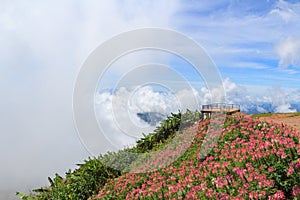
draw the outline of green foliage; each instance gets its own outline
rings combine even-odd
[[[201,113],[197,111],[193,112],[189,110],[186,111],[186,112],[182,114],[181,112],[177,113],[178,114],[171,113],[171,115],[167,117],[167,119],[161,122],[159,127],[157,127],[154,131],[154,133],[150,133],[149,135],[145,136],[139,140],[137,142],[136,149],[135,147],[136,152],[140,153],[144,153],[145,152],[150,151],[154,148],[156,144],[163,143],[169,138],[174,136],[174,135],[177,131],[182,130],[187,127],[191,125],[197,121],[201,119]]]
[[[19,192],[16,192],[16,195],[20,198],[24,200],[28,200],[31,198],[27,195],[23,194]]]
[[[253,113],[252,118],[267,117],[271,116],[273,114],[270,112],[266,112],[268,113],[264,113],[254,114]],[[286,116],[289,117],[293,117],[300,116],[300,112],[293,112],[295,113],[290,113]],[[275,113],[278,114],[288,114],[286,113]]]
[[[73,200],[71,199],[80,200],[87,199],[97,193],[108,181],[121,175],[121,171],[126,170],[126,167],[130,165],[137,157],[137,153],[143,153],[149,151],[155,147],[161,145],[175,134],[180,129],[186,128],[196,121],[200,119],[202,113],[196,112],[192,112],[188,110],[185,114],[180,113],[176,114],[173,113],[160,123],[160,126],[155,129],[154,132],[146,136],[138,141],[136,147],[124,149],[117,152],[109,152],[105,155],[101,155],[97,158],[90,158],[82,164],[78,164],[79,168],[73,171],[73,172],[69,170],[64,178],[56,174],[54,178],[48,178],[50,185],[49,187],[45,187],[34,189],[32,194],[27,195],[17,192],[18,197],[25,200]]]
[[[132,147],[132,149],[128,149],[120,150],[117,152],[109,152],[104,155],[100,155],[99,158],[103,164],[104,164],[118,170],[118,171],[123,172],[121,171],[126,171],[128,166],[136,160],[138,156],[137,151],[134,152]]]
[[[294,112],[296,113],[292,113],[291,116],[288,117],[293,117],[300,116],[300,112]]]
[[[210,191],[212,196],[219,195],[228,195],[229,200],[239,195],[245,199],[249,198],[250,193],[268,196],[276,196],[276,192],[282,191],[287,198],[296,198],[292,194],[300,184],[300,167],[299,134],[290,130],[284,126],[241,117],[228,116],[222,128],[222,134],[218,136],[218,131],[213,129],[211,134],[207,134],[208,125],[215,121],[211,119],[205,120],[195,124],[201,117],[201,113],[188,111],[184,113],[172,114],[157,127],[154,132],[139,140],[135,147],[121,150],[117,152],[110,152],[97,158],[90,158],[83,163],[78,165],[78,169],[67,172],[65,178],[55,174],[55,178],[49,178],[50,186],[33,190],[33,194],[27,195],[17,193],[18,197],[25,200],[52,200],[87,199],[91,198],[102,199],[130,199],[134,197],[128,194],[138,195],[138,199],[169,199],[169,197],[180,198],[191,198],[191,191],[195,189],[195,198],[207,199]],[[147,173],[120,173],[137,160],[140,153],[150,153],[164,146],[181,134],[186,132],[197,132],[191,145],[187,147],[182,155],[166,168]],[[210,148],[207,156],[202,159],[198,154],[206,142]],[[211,147],[210,139],[214,140],[214,134],[219,138]],[[244,194],[239,193],[247,186]],[[143,193],[152,195],[140,197]],[[161,158],[166,158],[166,154],[161,154]]]
[[[268,178],[274,180],[275,186],[277,188],[281,190],[288,196],[290,195],[292,190],[294,186],[298,185],[300,182],[300,168],[297,166],[300,165],[300,164],[296,164],[298,158],[295,153],[293,157],[292,155],[283,159],[276,155],[277,154],[273,154],[268,156],[260,159],[255,162],[253,162],[253,166],[259,168],[263,163],[264,169],[262,169],[263,172],[267,174]],[[268,172],[266,169],[270,168],[271,167],[273,168],[272,172]],[[292,175],[288,175],[288,171],[292,169],[293,171],[294,172],[290,174]],[[296,152],[294,148],[289,150]],[[294,166],[296,165],[297,167]]]
[[[114,178],[120,175],[120,173],[113,169],[109,168],[102,164],[99,159],[95,158],[90,158],[83,163],[85,164],[78,164],[79,168],[72,172],[70,171],[66,173],[66,177],[64,179],[56,173],[54,179],[48,178],[51,187],[41,188],[33,190],[34,194],[29,195],[25,195],[17,193],[18,197],[25,200],[52,200],[87,199],[91,196],[96,194],[98,190],[104,186],[108,179]]]
[[[203,143],[209,138],[206,131],[206,128],[202,126],[207,120],[200,122],[198,126],[191,127],[190,130],[199,132],[191,145],[180,158],[169,166],[163,169],[158,169],[156,172],[139,174],[129,173],[116,179],[104,187],[95,198],[100,199],[198,199],[296,199],[300,194],[296,192],[300,190],[300,167],[299,148],[298,144],[299,138],[299,134],[284,126],[241,117],[233,117],[226,118],[222,133],[216,145],[212,147],[208,157],[202,160],[198,159],[197,154]]]
[[[253,118],[264,117],[268,117],[272,115],[272,113],[270,112],[268,112],[266,113],[253,114],[252,117]]]
[[[166,145],[178,131],[182,130],[191,125],[197,121],[201,118],[201,113],[197,111],[193,112],[188,110],[184,113],[180,113],[175,114],[173,113],[164,120],[160,124],[153,132],[148,135],[144,135],[144,137],[137,141],[137,145],[133,148],[129,148],[115,152],[109,152],[103,156],[99,156],[99,159],[105,164],[111,167],[120,171],[126,171],[130,170],[127,167],[131,165],[135,161],[142,156],[141,153],[151,152],[162,147]],[[149,156],[148,154],[143,156]]]

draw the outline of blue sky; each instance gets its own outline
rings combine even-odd
[[[299,65],[299,56],[300,4],[296,1],[216,1],[212,2],[208,1],[188,1],[187,6],[176,14],[179,19],[179,27],[203,46],[219,68],[224,77],[228,77],[237,84],[271,86],[279,82],[284,87],[295,88],[299,88],[299,74],[300,70]]]
[[[72,104],[72,96],[76,79],[82,65],[92,51],[105,41],[118,34],[138,28],[155,27],[175,30],[191,38],[201,45],[217,66],[221,74],[228,102],[241,104],[246,112],[249,106],[257,105],[257,109],[262,112],[267,111],[259,104],[268,102],[276,113],[296,111],[292,104],[300,104],[300,1],[267,0],[221,0],[217,1],[205,0],[167,0],[163,1],[143,0],[103,0],[79,1],[67,0],[37,1],[1,0],[0,11],[0,131],[1,135],[0,148],[1,169],[0,174],[0,194],[6,193],[5,200],[12,196],[16,190],[24,192],[47,183],[47,177],[57,172],[62,173],[69,168],[74,168],[74,163],[81,161],[89,155],[79,139],[73,117]],[[197,93],[200,103],[206,103],[213,91],[208,91],[203,85],[203,81],[193,72],[192,67],[167,56],[138,55],[136,63],[149,62],[153,59],[157,62],[169,65],[187,77],[196,89],[192,92],[182,90],[177,93],[188,106],[189,95]],[[178,110],[176,106],[172,104],[174,96],[161,96],[148,87],[136,93],[138,98],[132,101],[147,111],[159,108],[165,111]],[[109,102],[114,96],[110,93],[103,93],[95,103],[105,108],[105,114],[110,112]],[[116,79],[129,69],[125,61],[122,66],[111,72]],[[130,91],[124,89],[117,98],[130,95]],[[100,118],[110,123],[111,119]],[[118,105],[123,105],[121,100]]]

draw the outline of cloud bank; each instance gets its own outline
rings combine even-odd
[[[76,2],[68,0],[60,1],[39,1],[23,2],[22,1],[1,1],[0,14],[0,72],[1,76],[0,83],[0,120],[1,124],[0,129],[1,134],[0,149],[1,168],[0,173],[0,189],[1,199],[16,199],[15,195],[16,191],[28,193],[30,189],[48,184],[47,176],[53,176],[56,172],[63,174],[67,169],[75,167],[75,163],[81,162],[89,156],[80,141],[75,128],[72,110],[72,92],[77,73],[81,65],[92,50],[107,39],[118,33],[136,28],[152,26],[159,27],[170,27],[172,17],[177,9],[177,1],[165,1],[158,4],[152,1],[130,1],[126,2],[120,1],[92,1]]]
[[[221,88],[216,88],[210,92],[206,87],[202,87],[199,91],[193,88],[192,91],[184,90],[180,90],[170,93],[155,90],[155,88],[150,86],[144,86],[135,91],[134,89],[120,88],[113,93],[109,91],[96,93],[95,101],[96,115],[98,120],[99,126],[103,128],[103,133],[107,133],[106,137],[110,141],[120,150],[126,146],[132,146],[138,138],[143,137],[142,133],[150,133],[157,125],[151,126],[138,117],[138,113],[156,112],[166,116],[172,112],[176,114],[179,110],[184,111],[188,109],[193,111],[197,110],[201,110],[201,105],[212,103],[212,95],[217,94]],[[249,87],[237,84],[226,78],[223,82],[223,87],[226,92],[226,103],[240,104],[243,112],[253,113],[254,112],[274,112],[279,113],[296,112],[297,108],[292,108],[292,102],[296,102],[299,98],[299,93],[291,98],[290,94],[293,94],[294,90],[288,92],[279,85],[275,85],[269,88],[265,88],[261,95],[253,96],[249,95]],[[196,105],[191,103],[191,98],[196,98],[198,102]],[[300,106],[297,110],[300,111]]]

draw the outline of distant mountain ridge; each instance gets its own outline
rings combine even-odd
[[[271,103],[263,103],[259,104],[253,103],[242,103],[241,106],[241,112],[245,112],[247,114],[254,114],[265,113],[269,112],[272,113],[276,113],[276,111],[274,107]],[[167,115],[157,112],[140,112],[136,114],[140,119],[152,126],[158,125],[158,123],[165,119],[167,116]],[[294,109],[298,112],[300,112],[300,104],[292,103],[290,109]]]
[[[276,108],[270,103],[242,103],[241,106],[241,111],[246,113],[249,114],[268,113],[266,112],[276,113]],[[294,109],[298,112],[300,112],[300,104],[293,103],[291,104],[290,105],[290,109]]]
[[[167,117],[167,116],[161,113],[157,112],[145,112],[141,113],[137,113],[137,116],[145,122],[147,122],[149,125],[154,126],[156,125]]]

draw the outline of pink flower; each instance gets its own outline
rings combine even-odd
[[[294,168],[293,167],[289,167],[288,171],[287,172],[287,176],[289,176],[294,172]]]
[[[196,199],[196,194],[192,191],[191,191],[187,194],[186,198],[189,199]]]
[[[245,189],[249,189],[251,187],[250,184],[246,183],[245,182],[244,187]]]
[[[300,167],[300,163],[298,161],[295,166],[296,170],[297,169]]]
[[[210,198],[213,198],[214,197],[213,190],[212,189],[208,189],[206,193],[206,196]]]
[[[298,196],[300,195],[300,186],[294,186],[292,192],[293,196],[297,197]]]
[[[268,169],[268,173],[269,171],[270,173],[274,171],[275,171],[274,167],[269,167]]]
[[[262,165],[258,168],[261,170],[265,169],[264,168],[264,166]]]
[[[274,195],[274,198],[277,199],[285,199],[285,195],[284,195],[283,191],[279,190],[278,189]]]

